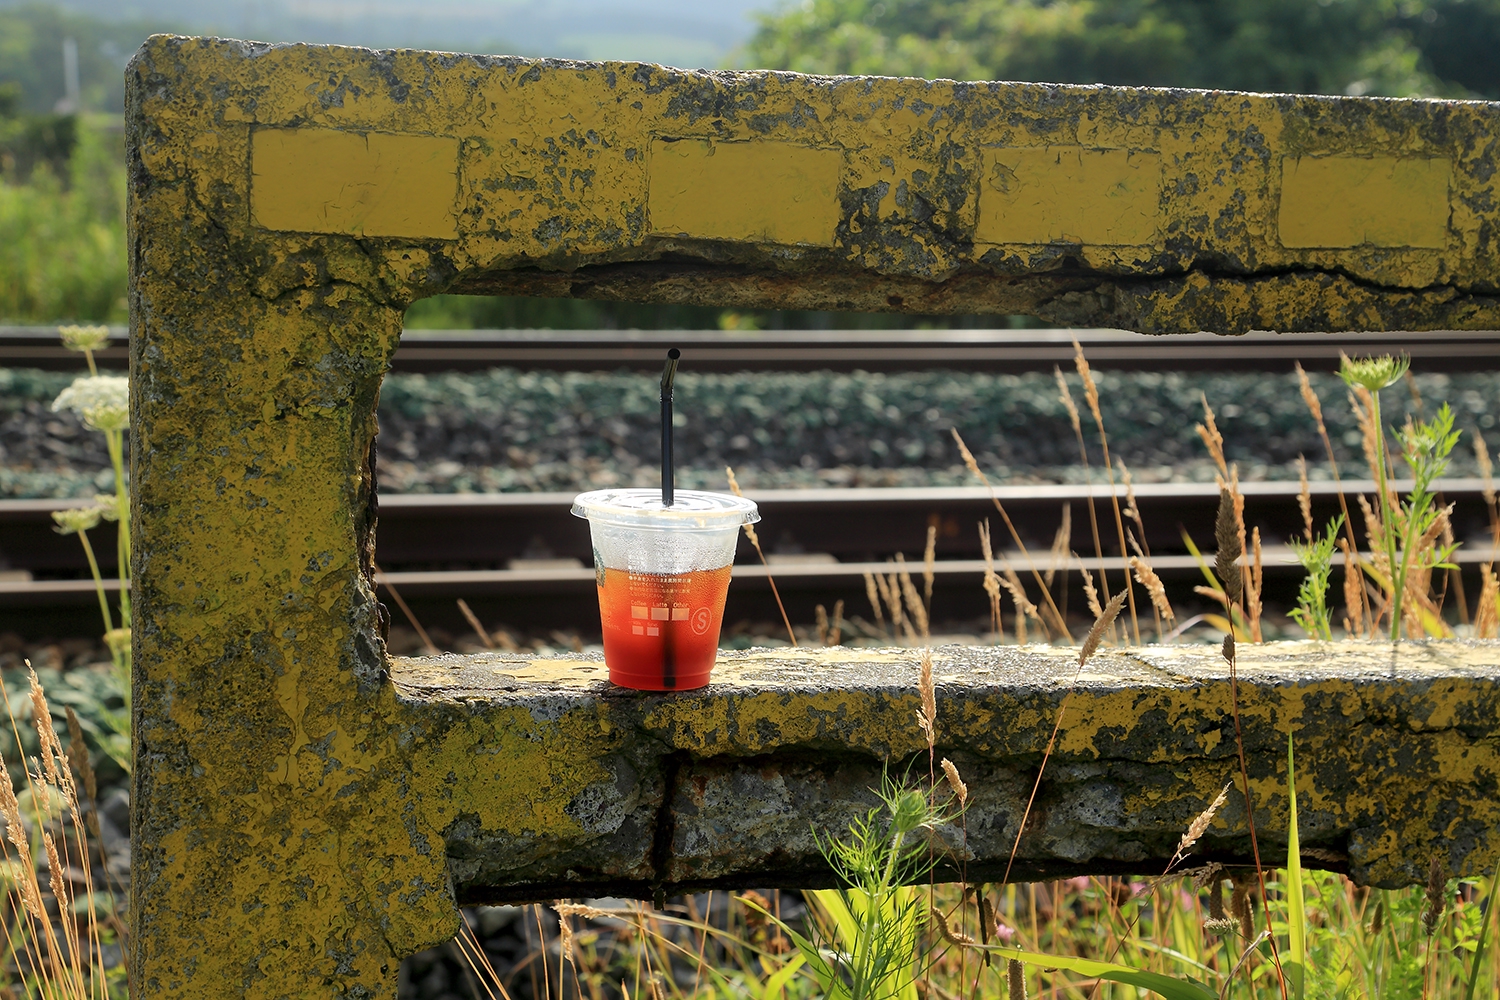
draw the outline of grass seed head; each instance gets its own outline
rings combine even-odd
[[[1215,570],[1230,604],[1240,602],[1242,592],[1241,570],[1237,562],[1243,554],[1235,508],[1235,497],[1227,487],[1221,489],[1220,499],[1215,522],[1215,537],[1217,548]]]
[[[1433,856],[1430,863],[1429,873],[1425,897],[1425,906],[1422,916],[1422,920],[1426,933],[1429,938],[1434,934],[1446,908],[1447,901],[1446,880],[1443,868],[1438,858]]]
[[[1094,584],[1092,574],[1086,567],[1081,569],[1082,580],[1087,604],[1091,614],[1098,618],[1103,616],[1103,608],[1100,603],[1098,591]]]
[[[1146,560],[1138,556],[1132,556],[1130,560],[1136,579],[1147,591],[1153,605],[1166,622],[1175,622],[1175,613],[1167,597],[1163,583]]]
[[[1227,783],[1218,795],[1192,822],[1180,840],[1173,858],[1181,859],[1192,848],[1208,829],[1217,810],[1225,804],[1232,783]]]
[[[924,648],[921,663],[918,687],[921,705],[918,715],[919,725],[926,737],[930,751],[935,743],[936,708],[932,658],[930,648]]]
[[[1320,399],[1312,388],[1307,374],[1299,362],[1295,362],[1295,366],[1299,379],[1301,394],[1304,401],[1317,424],[1323,426],[1323,417]]]
[[[1065,377],[1058,366],[1054,366],[1054,374],[1059,390],[1059,398],[1069,416],[1071,424],[1076,434],[1081,434],[1081,424],[1080,415],[1072,396]]]
[[[1088,633],[1080,650],[1079,665],[1083,666],[1096,651],[1102,640],[1103,636],[1117,617],[1126,598],[1126,591],[1121,591],[1112,597]]]
[[[950,787],[959,800],[960,808],[966,807],[968,790],[955,765],[948,758],[943,758],[940,764]]]
[[[1198,434],[1204,442],[1222,477],[1227,480],[1229,476],[1229,472],[1223,449],[1223,437],[1217,427],[1214,414],[1206,399],[1206,394],[1200,393],[1200,401],[1205,414],[1205,422],[1196,426]]]
[[[1007,965],[1007,983],[1008,993],[1007,1000],[1027,1000],[1025,975],[1023,965],[1018,959],[1009,959]]]
[[[1304,539],[1310,543],[1313,539],[1313,526],[1310,490],[1305,457],[1299,454],[1297,462],[1299,474],[1299,485],[1298,504],[1304,523]]]

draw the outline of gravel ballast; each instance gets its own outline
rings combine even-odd
[[[723,488],[725,465],[733,465],[746,488],[957,485],[971,483],[949,433],[956,426],[996,482],[1071,482],[1084,478],[1076,438],[1052,376],[954,372],[699,374],[683,369],[676,390],[679,486]],[[385,380],[380,406],[379,475],[385,492],[489,492],[579,490],[619,484],[652,485],[658,477],[658,380],[636,373],[528,372],[499,368],[480,373],[394,374]],[[1118,372],[1096,372],[1112,456],[1126,461],[1137,481],[1206,481],[1214,475],[1194,425],[1202,420],[1201,392],[1215,409],[1228,453],[1246,479],[1296,478],[1296,456],[1306,454],[1315,478],[1329,476],[1323,446],[1299,393],[1296,375]],[[48,407],[73,375],[24,369],[0,369],[0,497],[83,497],[112,486],[103,437]],[[1420,394],[1426,413],[1447,400],[1465,433],[1491,433],[1500,407],[1500,383],[1489,373],[1420,375],[1383,393],[1387,417],[1398,424]],[[1360,440],[1342,382],[1330,374],[1312,376],[1345,473],[1363,474]],[[1098,438],[1076,374],[1068,374],[1096,475],[1100,475]],[[1450,475],[1474,472],[1473,450],[1467,440],[1455,452]]]

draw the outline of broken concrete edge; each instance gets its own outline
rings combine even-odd
[[[632,693],[609,685],[598,656],[530,657],[500,654],[393,660],[392,679],[411,735],[448,769],[434,828],[441,829],[459,900],[512,901],[583,895],[653,896],[702,889],[832,885],[815,843],[876,804],[873,790],[887,772],[927,786],[928,750],[914,722],[920,661],[917,650],[780,649],[725,653],[709,688],[675,694]],[[1240,787],[1228,668],[1215,646],[1163,646],[1100,652],[1077,674],[1077,650],[1052,647],[941,647],[933,653],[939,721],[935,756],[953,758],[971,791],[965,819],[937,831],[953,859],[940,876],[987,882],[1001,877],[1063,699],[1069,705],[1012,870],[1013,881],[1090,874],[1160,875],[1187,827],[1228,782]],[[1289,733],[1296,744],[1301,838],[1308,866],[1346,872],[1358,883],[1390,887],[1423,882],[1433,855],[1453,874],[1479,874],[1498,857],[1500,642],[1450,641],[1415,643],[1281,643],[1240,647],[1239,704],[1261,859],[1268,867],[1284,862],[1287,839],[1286,752]],[[1234,790],[1188,864],[1254,865],[1243,800]],[[505,775],[521,775],[526,788],[505,788]]]

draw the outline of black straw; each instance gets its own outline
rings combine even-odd
[[[662,463],[661,486],[663,507],[671,507],[675,501],[675,486],[673,449],[673,385],[680,355],[680,350],[673,348],[668,351],[667,360],[663,369],[661,385],[661,457]]]

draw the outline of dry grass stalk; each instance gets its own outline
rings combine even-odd
[[[842,643],[842,635],[844,624],[844,601],[840,599],[835,602],[832,621],[829,627],[829,638],[827,645],[839,647]]]
[[[1071,504],[1065,502],[1061,508],[1059,528],[1055,534],[1053,544],[1049,552],[1048,567],[1044,574],[1044,582],[1050,588],[1054,582],[1057,570],[1061,568],[1064,574],[1064,588],[1066,588],[1067,561],[1071,548]]]
[[[1490,509],[1493,517],[1496,504],[1496,492],[1493,481],[1493,465],[1486,443],[1482,435],[1475,433],[1472,438],[1476,459],[1476,463],[1484,483],[1482,491],[1485,500]]]
[[[1197,432],[1205,444],[1216,465],[1220,478],[1226,481],[1230,478],[1230,474],[1223,449],[1223,438],[1216,425],[1215,416],[1206,399],[1206,394],[1200,393],[1200,399],[1205,415],[1205,423],[1196,425]]]
[[[815,609],[815,626],[819,639],[819,645],[828,646],[829,628],[829,620],[826,609],[822,604],[816,604]]]
[[[990,603],[992,632],[996,635],[997,640],[1003,640],[1001,609],[1000,580],[995,571],[988,518],[978,524],[982,550],[986,568],[982,584]]]
[[[1149,546],[1142,517],[1139,509],[1131,475],[1122,458],[1115,458],[1126,490],[1126,514],[1135,524],[1140,534],[1142,543],[1146,546],[1146,553],[1149,558]]]
[[[100,927],[92,879],[92,857],[71,764],[54,727],[43,688],[27,660],[33,723],[41,750],[25,773],[35,812],[30,818],[49,869],[48,888],[60,918],[54,923],[44,896],[26,823],[6,762],[0,758],[0,815],[5,818],[7,846],[0,841],[0,856],[9,869],[8,900],[17,917],[5,930],[13,959],[47,996],[76,1000],[109,996],[109,985],[96,963],[101,948]],[[87,755],[75,717],[71,718],[80,756]],[[87,788],[93,785],[91,765],[79,766]],[[72,825],[53,817],[53,798]],[[71,873],[81,867],[83,875],[81,888],[75,888]],[[19,746],[20,730],[12,713],[11,726]]]
[[[1072,635],[1066,623],[1029,552],[995,492],[993,486],[978,465],[956,428],[952,428],[951,433],[957,444],[964,462],[969,471],[983,482],[990,494],[991,501],[1002,518],[1013,540],[1042,591],[1053,619],[1052,623],[1058,633],[1072,642]]]
[[[1088,608],[1090,612],[1096,619],[1103,615],[1103,608],[1099,599],[1099,594],[1093,583],[1092,574],[1086,567],[1081,567],[1082,582]],[[1073,557],[1078,558],[1076,552]]]
[[[917,713],[918,726],[923,732],[931,753],[935,745],[936,710],[932,657],[930,648],[924,648],[920,668],[918,688],[921,706]]]
[[[1474,619],[1474,633],[1479,638],[1500,638],[1500,578],[1495,574],[1491,565],[1483,563],[1480,568],[1481,576],[1481,589]]]
[[[930,625],[925,607],[907,569],[904,554],[897,552],[896,559],[901,593],[904,597],[907,605],[906,609],[907,617],[914,622],[919,636],[924,642],[930,636]]]
[[[1299,474],[1299,487],[1298,502],[1304,525],[1304,540],[1308,543],[1312,542],[1314,529],[1312,515],[1310,489],[1307,473],[1307,466],[1304,456],[1299,454],[1297,462]]]
[[[1361,433],[1361,442],[1362,450],[1369,468],[1374,471],[1382,468],[1382,461],[1385,457],[1380,454],[1380,434],[1374,418],[1375,404],[1371,392],[1362,386],[1358,386],[1349,393],[1349,401]],[[1383,467],[1389,468],[1388,464]]]
[[[1145,559],[1139,556],[1131,556],[1131,564],[1137,580],[1146,590],[1157,613],[1168,623],[1175,622],[1175,613],[1166,595],[1163,583]]]
[[[753,525],[746,522],[743,526],[747,539],[751,542],[767,572],[767,579],[780,612],[792,646],[797,648],[798,642],[773,577],[769,569],[769,565]],[[733,468],[726,465],[726,474],[729,486],[735,496],[743,498],[743,494],[738,483]]]
[[[935,552],[937,533],[937,523],[929,523],[924,551],[923,566],[922,574],[924,583],[923,592],[923,599],[925,614],[930,618],[932,596],[935,577]]]
[[[1357,499],[1365,521],[1368,550],[1367,556],[1376,574],[1387,580],[1393,579],[1392,569],[1385,545],[1385,535],[1387,528],[1383,523],[1379,514],[1362,494]],[[1382,594],[1383,602],[1381,607],[1372,609],[1368,619],[1368,626],[1372,636],[1381,629],[1380,621],[1385,615],[1391,603],[1389,594]]]
[[[1015,619],[1017,638],[1018,643],[1024,645],[1028,640],[1026,618],[1030,617],[1041,622],[1036,606],[1029,600],[1018,576],[1010,566],[1006,565],[1000,583],[1011,595],[1017,607],[1017,613]]]
[[[1180,840],[1174,853],[1170,867],[1180,861],[1205,833],[1218,809],[1226,803],[1228,792],[1232,786],[1232,782],[1226,784],[1218,795],[1203,812],[1194,819]]]
[[[955,765],[948,758],[943,758],[939,763],[953,792],[958,798],[961,810],[966,806],[968,795],[968,790]]]
[[[890,614],[894,639],[899,639],[903,628],[910,636],[910,627],[906,622],[902,610],[902,604],[894,575],[875,574],[874,579]]]
[[[1109,450],[1107,437],[1099,401],[1099,393],[1089,365],[1077,340],[1074,340],[1075,364],[1084,385],[1086,399],[1098,430],[1104,466],[1106,472],[1121,558],[1126,560],[1128,553],[1119,498],[1115,488],[1114,472]],[[1135,598],[1129,574],[1125,572],[1124,587],[1128,599],[1134,642],[1140,645],[1140,635]]]
[[[1100,644],[1104,634],[1117,617],[1125,600],[1126,594],[1122,592],[1115,595],[1104,608],[1102,613],[1096,620],[1086,637],[1080,650],[1079,665],[1081,668],[1095,652]]]
[[[1091,466],[1088,456],[1087,447],[1082,434],[1080,417],[1066,380],[1058,367],[1054,365],[1054,376],[1059,388],[1060,399],[1068,413],[1079,448],[1081,463],[1085,471],[1086,504],[1089,514],[1090,525],[1096,558],[1100,563],[1100,582],[1106,602],[1110,597],[1107,575],[1103,569],[1103,551],[1096,510],[1092,493],[1092,481]]]
[[[616,918],[623,916],[620,912],[614,912],[586,904],[567,902],[555,902],[551,907],[561,916],[571,917],[575,916],[587,919]]]
[[[1263,578],[1263,560],[1259,528],[1255,527],[1252,533],[1252,558],[1248,575],[1248,585],[1245,589],[1245,609],[1251,641],[1264,642],[1261,627],[1262,605],[1261,598]]]
[[[456,603],[461,613],[487,649],[496,649],[496,643],[464,599],[458,599]]]
[[[1314,419],[1324,446],[1335,482],[1339,484],[1338,497],[1344,520],[1344,530],[1348,545],[1346,552],[1346,575],[1352,563],[1356,577],[1362,578],[1362,571],[1359,567],[1359,557],[1357,541],[1345,494],[1342,489],[1339,468],[1323,416],[1320,399],[1312,388],[1306,373],[1298,361],[1295,365],[1299,379],[1302,397]],[[1367,598],[1362,583],[1353,589],[1359,596],[1360,611],[1357,616],[1362,620],[1370,618]],[[1346,597],[1350,590],[1346,583]]]
[[[1341,538],[1338,543],[1344,558],[1343,585],[1346,610],[1345,631],[1350,638],[1365,634],[1364,607],[1366,597],[1364,593],[1362,572],[1347,540]]]
[[[867,598],[871,606],[877,630],[884,632],[884,616],[875,577],[871,572],[864,572],[864,579]]]

